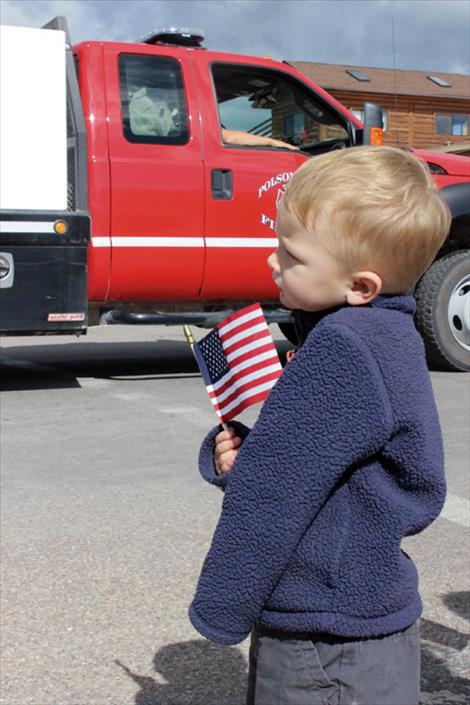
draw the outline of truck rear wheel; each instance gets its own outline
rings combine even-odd
[[[417,308],[415,320],[417,327],[423,337],[429,362],[443,368],[456,371],[470,371],[470,249],[448,254],[435,262],[420,280],[415,293]]]

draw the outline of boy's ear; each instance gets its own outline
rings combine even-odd
[[[374,300],[380,294],[383,285],[381,277],[374,272],[368,271],[364,271],[353,274],[351,281],[346,294],[346,300],[349,305],[362,305],[367,304]]]

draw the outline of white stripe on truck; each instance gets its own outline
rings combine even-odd
[[[43,221],[5,221],[0,221],[0,232],[5,233],[54,233],[54,221],[49,222]]]
[[[117,236],[109,237],[93,236],[92,241],[94,247],[142,247],[146,248],[169,247],[197,247],[226,248],[230,247],[235,248],[255,247],[272,249],[277,247],[278,242],[276,238],[256,238],[230,237],[226,238],[210,237],[205,239],[201,237],[173,237]]]

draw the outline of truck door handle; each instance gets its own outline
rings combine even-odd
[[[211,190],[213,199],[218,200],[230,200],[233,196],[233,184],[232,171],[229,169],[213,169],[211,173]]]

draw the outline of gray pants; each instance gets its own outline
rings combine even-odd
[[[251,639],[247,705],[418,705],[420,694],[420,648],[418,622],[405,630],[384,637],[365,639],[345,639],[322,634],[305,635],[276,632],[257,627],[253,630]]]

